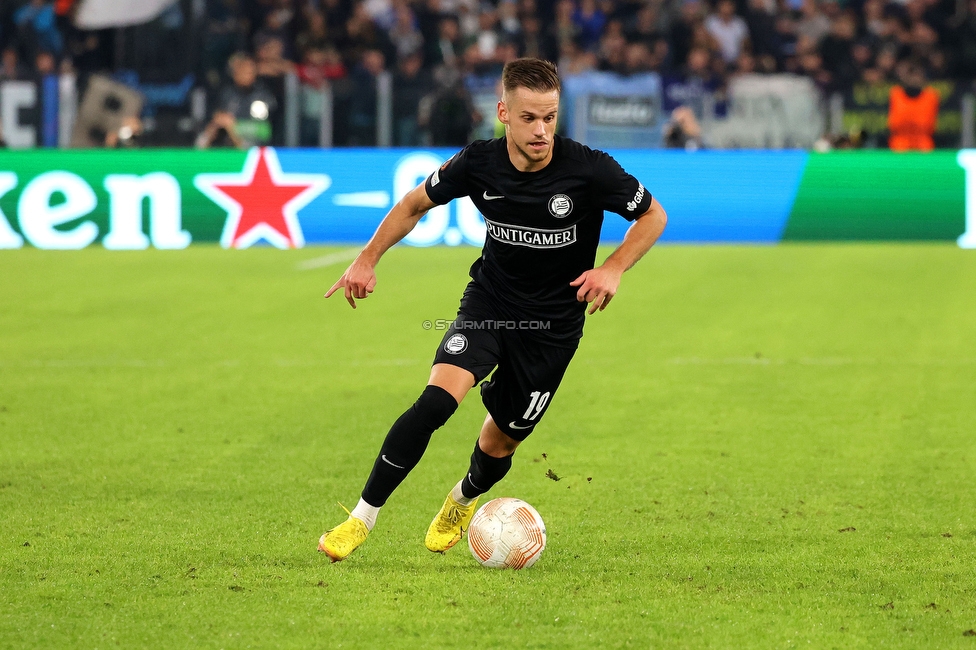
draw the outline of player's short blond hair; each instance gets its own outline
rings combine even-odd
[[[539,92],[561,91],[561,85],[556,67],[553,63],[537,58],[524,57],[516,59],[505,64],[502,74],[502,80],[503,88],[506,93],[511,92],[520,87]]]

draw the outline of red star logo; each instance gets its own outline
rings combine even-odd
[[[305,244],[297,215],[298,211],[331,185],[329,176],[322,174],[283,173],[274,148],[251,148],[240,174],[198,174],[194,179],[194,185],[203,193],[227,211],[228,215],[221,238],[221,244],[226,248],[246,248],[263,239],[279,248],[299,248]]]

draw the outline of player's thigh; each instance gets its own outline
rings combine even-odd
[[[498,366],[490,381],[482,385],[482,399],[496,425],[504,434],[518,441],[524,440],[541,420],[549,406],[575,353],[575,349],[536,344],[514,334],[506,339]]]
[[[489,375],[498,363],[501,348],[497,331],[474,327],[478,322],[460,314],[458,318],[446,332],[434,356],[429,384],[438,385],[453,395],[459,403],[468,390]]]

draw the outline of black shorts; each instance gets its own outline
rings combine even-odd
[[[481,385],[482,401],[499,429],[515,440],[523,441],[543,417],[576,350],[578,339],[569,343],[575,347],[559,347],[540,343],[525,334],[532,323],[525,321],[508,320],[480,288],[472,283],[465,291],[457,317],[445,334],[435,355],[434,364],[443,363],[460,367],[473,373],[476,383],[481,382],[494,370],[490,380]]]

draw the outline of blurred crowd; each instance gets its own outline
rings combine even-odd
[[[972,80],[976,75],[976,0],[548,0],[181,0],[155,22],[155,64],[186,68],[206,83],[218,115],[201,136],[200,145],[243,138],[220,125],[234,117],[260,120],[253,110],[274,112],[281,103],[282,77],[293,71],[308,88],[329,82],[336,93],[336,144],[374,145],[376,136],[376,79],[387,70],[393,75],[394,145],[453,144],[483,118],[469,99],[473,80],[497,76],[504,62],[518,56],[537,56],[557,62],[562,75],[601,69],[629,75],[653,70],[667,76],[699,79],[705,87],[720,92],[731,76],[744,73],[790,72],[809,76],[825,93],[849,91],[856,83],[899,82],[909,73],[913,78]],[[120,60],[116,31],[84,32],[72,27],[73,0],[7,0],[0,11],[0,80],[42,75],[58,69],[73,69],[83,73],[116,67]]]

